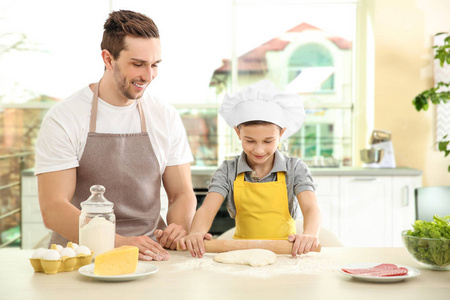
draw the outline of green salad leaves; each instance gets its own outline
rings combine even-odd
[[[439,238],[450,239],[450,215],[444,217],[440,217],[436,215],[433,217],[434,221],[428,222],[429,221],[416,220],[413,226],[414,230],[409,230],[407,234],[413,236],[427,238]]]
[[[405,245],[414,258],[420,262],[428,265],[442,267],[450,265],[450,215],[442,217],[436,215],[432,218],[435,220],[430,222],[426,221],[418,220],[413,224],[413,230],[408,230],[403,237]]]

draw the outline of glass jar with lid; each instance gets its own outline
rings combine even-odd
[[[81,214],[79,218],[79,244],[86,246],[92,251],[94,252],[94,257],[115,247],[115,216],[113,210],[114,204],[104,197],[105,187],[101,185],[93,185],[90,189],[91,195],[87,200],[81,203]]]

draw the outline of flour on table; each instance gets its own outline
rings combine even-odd
[[[186,257],[183,261],[172,264],[172,272],[185,271],[193,271],[198,270],[203,271],[216,272],[224,274],[229,274],[237,276],[245,276],[261,278],[267,278],[284,275],[307,274],[318,274],[318,273],[334,271],[341,266],[342,261],[337,260],[335,256],[323,253],[310,252],[310,253],[297,256],[295,258],[288,254],[284,255],[276,255],[277,259],[273,264],[258,268],[254,268],[247,265],[229,264],[224,264],[218,263],[213,260],[218,253],[205,253],[201,259],[194,257]]]
[[[275,263],[276,259],[276,254],[270,250],[260,249],[248,249],[246,250],[238,250],[221,253],[214,257],[214,261],[227,264],[236,264],[249,265],[253,267],[261,267]]]

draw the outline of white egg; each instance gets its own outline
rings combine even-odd
[[[56,245],[57,249],[55,249],[59,252],[60,252],[65,248],[61,245]]]
[[[76,243],[72,243],[72,246],[75,251],[79,248],[79,245]]]
[[[36,249],[33,253],[32,258],[36,258],[41,259],[45,253],[47,249],[41,248]]]
[[[42,258],[45,260],[57,260],[61,259],[61,257],[57,250],[51,249],[47,249],[45,253]]]
[[[71,257],[75,257],[76,255],[76,254],[75,250],[69,247],[68,247],[64,248],[64,249],[60,251],[60,256],[62,257],[66,256]]]
[[[77,250],[76,249],[76,254],[79,255],[79,254],[90,255],[91,253],[90,249],[88,247],[84,246],[79,246]]]

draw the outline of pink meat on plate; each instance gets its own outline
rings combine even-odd
[[[399,267],[394,264],[381,264],[370,268],[350,269],[347,268],[341,269],[345,272],[353,275],[366,276],[378,277],[397,276],[402,276],[407,274],[408,273],[408,269],[403,267]]]

